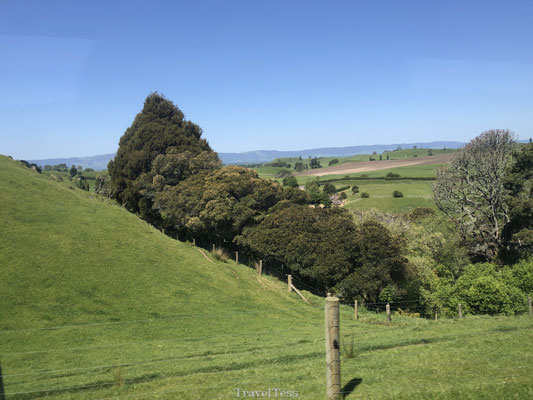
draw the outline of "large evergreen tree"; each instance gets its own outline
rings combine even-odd
[[[180,109],[162,95],[155,92],[146,97],[143,109],[135,118],[131,126],[126,130],[119,143],[119,148],[114,159],[109,162],[108,168],[112,186],[117,200],[131,211],[140,213],[142,217],[153,223],[157,223],[158,216],[152,207],[153,189],[148,181],[150,177],[157,184],[163,182],[175,185],[192,174],[203,169],[211,169],[220,166],[220,161],[205,139],[201,138],[202,132],[201,128],[192,122],[185,119]],[[192,169],[183,165],[183,162],[196,164]],[[175,160],[183,160],[181,164]],[[179,154],[184,154],[180,159]]]

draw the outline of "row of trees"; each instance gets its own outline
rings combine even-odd
[[[182,238],[234,247],[253,258],[265,260],[268,264],[291,274],[322,291],[333,290],[347,300],[357,298],[368,301],[408,299],[425,299],[427,304],[445,306],[442,293],[455,293],[473,279],[463,278],[465,271],[476,270],[471,261],[478,259],[513,263],[531,252],[531,176],[532,151],[529,146],[516,153],[516,145],[508,132],[496,131],[483,134],[455,155],[449,166],[439,171],[435,192],[436,202],[447,217],[436,218],[430,210],[418,210],[403,218],[376,213],[362,214],[355,218],[348,210],[328,207],[330,186],[320,187],[317,181],[311,179],[301,191],[293,176],[285,177],[283,186],[260,178],[254,170],[235,166],[222,168],[217,155],[201,137],[202,130],[195,124],[184,119],[184,115],[173,103],[154,92],[146,100],[143,109],[121,139],[116,158],[109,164],[110,184],[97,180],[98,192],[107,191],[126,207],[154,225]],[[485,278],[472,284],[484,287]],[[492,276],[493,287],[502,283]]]

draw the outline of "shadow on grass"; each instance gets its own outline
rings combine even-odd
[[[355,388],[362,382],[362,378],[353,378],[345,385],[344,386],[341,391],[342,395],[342,398],[345,399],[348,395],[352,393]]]

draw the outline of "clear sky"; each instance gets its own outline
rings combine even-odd
[[[523,140],[533,136],[533,0],[480,1],[286,0],[107,1],[0,0],[0,153],[23,159],[96,155],[116,151],[120,137],[142,107],[145,97],[154,90],[164,94],[204,130],[204,136],[217,152],[236,152],[261,149],[294,150],[321,147],[441,140],[467,141],[485,130],[495,128],[513,129]]]

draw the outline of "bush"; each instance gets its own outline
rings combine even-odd
[[[350,186],[348,185],[344,185],[346,186],[342,186],[338,188],[337,187],[337,192],[341,192],[350,188]]]
[[[403,193],[397,190],[396,190],[394,191],[393,192],[393,197],[397,198],[404,197]]]
[[[386,178],[399,178],[400,176],[400,174],[392,172],[389,172],[386,176]]]
[[[221,248],[215,248],[215,249],[211,251],[211,253],[216,260],[222,262],[227,262],[227,261],[229,257],[227,253]]]
[[[368,198],[370,197],[369,193],[365,192],[362,192],[361,194],[361,198]]]
[[[333,194],[337,192],[337,190],[335,186],[331,183],[327,182],[323,187],[322,191],[325,193],[329,194]]]
[[[283,186],[286,186],[296,188],[298,187],[298,183],[296,178],[294,176],[290,175],[290,176],[285,177],[282,182],[283,182]]]
[[[343,200],[347,198],[347,196],[345,192],[341,192],[339,196],[339,198]]]
[[[327,164],[330,166],[337,164],[339,161],[338,159],[333,159]]]
[[[355,186],[352,186],[352,192],[354,195],[359,192],[359,187],[357,185],[353,185]]]

